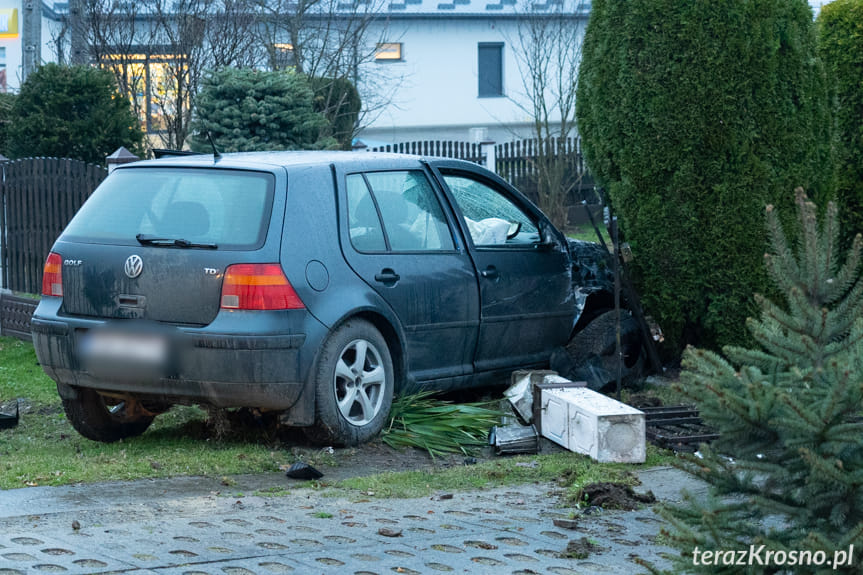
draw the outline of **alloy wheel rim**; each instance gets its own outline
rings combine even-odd
[[[386,376],[380,353],[374,344],[364,339],[356,339],[347,344],[339,355],[333,380],[335,396],[339,411],[346,421],[355,426],[364,426],[371,422],[380,412],[387,384]]]

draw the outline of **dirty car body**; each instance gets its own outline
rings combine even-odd
[[[155,416],[176,404],[205,404],[221,407],[247,407],[279,413],[283,422],[304,428],[312,440],[340,444],[358,444],[380,432],[394,394],[422,388],[445,390],[489,383],[514,369],[546,365],[553,350],[567,342],[582,309],[573,289],[572,258],[567,240],[531,202],[497,176],[471,163],[455,160],[369,153],[281,152],[176,157],[136,163],[116,169],[91,196],[54,245],[45,267],[43,296],[31,324],[39,362],[57,384],[67,415],[78,431],[94,440],[111,441],[142,433]]]

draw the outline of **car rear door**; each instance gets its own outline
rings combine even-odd
[[[481,309],[481,325],[474,364],[477,372],[497,370],[544,363],[554,349],[568,340],[576,313],[576,303],[571,290],[571,262],[564,238],[534,206],[500,180],[482,170],[441,162],[434,170],[444,187],[468,242],[473,263],[479,278]]]
[[[425,169],[418,162],[415,168],[385,171],[377,170],[337,173],[340,190],[342,248],[347,262],[361,278],[389,304],[401,323],[405,336],[407,366],[412,378],[420,382],[434,381],[434,387],[445,388],[459,384],[470,373],[479,326],[479,296],[474,267],[463,243],[452,231],[452,217],[443,210],[439,193]]]

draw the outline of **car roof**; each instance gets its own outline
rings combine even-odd
[[[212,154],[205,154],[166,156],[158,159],[132,163],[117,168],[170,166],[175,167],[213,167],[233,169],[244,169],[255,168],[271,170],[275,167],[291,168],[312,166],[333,165],[346,170],[359,169],[414,167],[424,161],[437,163],[442,161],[460,163],[466,166],[478,166],[470,162],[437,157],[375,152],[325,151],[269,151],[265,152],[244,152],[223,154],[216,160]]]

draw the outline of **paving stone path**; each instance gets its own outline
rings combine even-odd
[[[209,478],[188,478],[52,488],[41,487],[0,492],[0,575],[39,573],[146,573],[189,575],[215,574],[236,575],[293,573],[302,574],[474,573],[515,574],[642,573],[632,559],[637,556],[667,567],[660,554],[672,551],[654,543],[662,522],[649,508],[631,512],[605,511],[581,520],[575,530],[555,527],[553,519],[569,517],[569,510],[560,508],[554,485],[546,484],[454,493],[451,498],[383,499],[366,493],[334,498],[281,477],[226,487]],[[646,473],[645,489],[652,488],[661,499],[675,498],[679,491],[680,471],[658,470]],[[564,557],[568,541],[584,537],[606,549],[581,560]],[[281,484],[289,491],[255,489],[254,482],[264,485]]]

